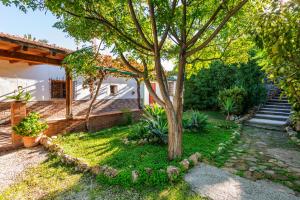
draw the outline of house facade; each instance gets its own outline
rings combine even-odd
[[[69,101],[73,109],[68,111],[74,116],[80,116],[84,115],[90,101],[90,93],[88,88],[83,88],[83,79],[79,78],[70,81],[70,77],[66,74],[65,70],[60,64],[64,57],[72,51],[50,45],[28,40],[18,37],[5,34],[0,34],[0,124],[8,124],[10,120],[10,101],[7,97],[16,93],[18,87],[22,87],[26,91],[31,92],[32,98],[28,104],[28,112],[32,111],[39,112],[43,118],[49,119],[66,118],[66,110],[68,106],[68,97]],[[91,114],[97,115],[104,112],[119,111],[123,109],[138,109],[137,98],[137,85],[134,79],[107,77],[103,83]]]

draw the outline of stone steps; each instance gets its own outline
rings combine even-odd
[[[259,113],[255,115],[255,118],[262,119],[278,120],[279,121],[288,121],[286,120],[290,117],[288,116],[277,115],[267,114],[259,114]]]
[[[278,112],[270,110],[269,112],[268,110],[266,111],[261,110],[256,113],[258,114],[262,114],[273,115],[288,116],[290,115],[290,113],[282,112]]]
[[[284,128],[287,123],[290,114],[291,108],[291,107],[288,103],[286,98],[279,98],[279,96],[277,96],[267,102],[254,116],[254,117],[246,122],[245,121],[245,125],[261,128],[273,130],[284,130]]]

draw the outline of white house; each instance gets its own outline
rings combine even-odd
[[[71,114],[76,116],[84,114],[89,102],[90,96],[89,89],[82,87],[82,79],[71,80],[66,74],[64,68],[60,67],[60,63],[67,54],[72,51],[65,49],[50,45],[6,34],[0,33],[0,124],[9,123],[10,108],[7,96],[14,94],[20,85],[24,90],[30,92],[32,96],[28,107],[29,111],[35,111],[39,112],[46,118],[65,117],[66,113],[65,111],[68,106],[68,100],[73,106]],[[97,114],[103,112],[118,111],[124,109],[137,109],[137,84],[135,80],[122,78],[108,77],[103,83],[92,114]]]
[[[171,100],[172,101],[173,101],[173,97],[175,93],[176,77],[169,77],[168,80],[168,87]],[[144,83],[144,101],[144,105],[150,105],[154,103],[156,103],[155,102],[154,98],[150,95],[148,90]],[[159,98],[162,98],[161,92],[158,83],[155,81],[151,81],[151,84],[152,88],[156,93]]]

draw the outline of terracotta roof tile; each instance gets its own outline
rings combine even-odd
[[[19,42],[22,42],[37,46],[45,48],[53,49],[54,50],[58,50],[62,51],[66,53],[70,53],[74,51],[66,48],[59,47],[54,44],[47,44],[42,42],[30,40],[23,37],[18,36],[5,33],[1,32],[0,33],[0,38],[5,38]]]

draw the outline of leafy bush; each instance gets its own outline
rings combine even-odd
[[[226,120],[229,120],[231,115],[234,111],[235,109],[235,105],[233,99],[231,97],[227,97],[229,98],[226,98],[224,102],[222,102],[222,107],[220,108],[224,111],[223,112],[227,114]]]
[[[8,99],[12,99],[16,101],[20,101],[27,102],[32,98],[31,94],[28,92],[24,92],[24,89],[22,89],[22,86],[18,86],[18,90],[16,95],[8,96],[7,97]]]
[[[194,132],[200,132],[204,130],[207,125],[207,116],[203,114],[198,111],[191,111],[190,117],[184,119],[183,124],[184,128],[187,129],[188,129]]]
[[[218,97],[219,91],[230,88],[234,86],[238,86],[244,88],[247,93],[247,97],[245,101],[245,108],[249,108],[255,105],[258,105],[266,100],[267,91],[264,84],[265,74],[261,70],[260,66],[258,66],[257,61],[253,52],[250,53],[252,57],[249,62],[244,64],[240,64],[226,65],[221,62],[217,61],[212,63],[208,68],[202,68],[198,73],[193,75],[185,80],[184,105],[184,109],[188,110],[191,109],[199,110],[208,109],[218,109],[219,105]]]
[[[47,123],[41,121],[40,118],[39,114],[34,112],[30,112],[18,125],[14,126],[13,125],[13,129],[18,135],[25,136],[35,137],[37,136],[43,131],[47,129],[48,127]]]
[[[146,129],[145,124],[146,123],[140,123],[138,124],[132,128],[131,134],[127,137],[130,140],[136,140],[140,139],[149,138],[150,136],[149,131]]]
[[[167,143],[168,133],[168,124],[165,111],[163,108],[156,104],[155,103],[152,107],[150,106],[146,106],[144,112],[143,118],[142,121],[145,125],[145,127],[149,132],[150,133],[159,138],[161,142],[165,144]]]
[[[124,125],[128,125],[133,123],[133,115],[130,109],[126,108],[125,108],[121,110],[123,116],[124,124]]]
[[[245,107],[245,100],[247,96],[247,93],[244,88],[236,86],[234,86],[234,87],[220,91],[219,94],[218,99],[220,103],[220,107],[224,109],[224,105],[223,105],[227,100],[228,106],[230,102],[232,107],[234,105],[234,109],[232,108],[232,113],[235,114],[240,114],[244,111]],[[233,101],[233,103],[231,102],[229,101]]]

